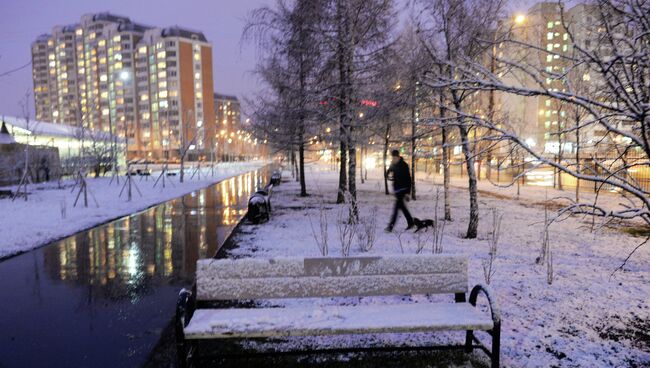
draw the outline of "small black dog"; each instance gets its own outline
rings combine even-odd
[[[434,225],[434,220],[430,219],[427,219],[421,220],[417,218],[413,218],[414,226],[415,224],[416,228],[415,232],[417,232],[423,229],[426,231],[427,228],[435,226]]]

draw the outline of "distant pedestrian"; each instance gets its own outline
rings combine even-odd
[[[409,167],[408,165],[400,155],[398,150],[394,150],[391,152],[392,162],[386,174],[389,180],[393,181],[394,194],[396,199],[395,206],[389,223],[385,230],[387,232],[392,232],[394,226],[397,218],[398,211],[401,210],[406,218],[407,225],[406,231],[414,227],[413,219],[406,206],[405,202],[410,194],[411,190],[411,177]]]

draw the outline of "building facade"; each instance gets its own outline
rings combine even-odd
[[[214,103],[216,119],[216,124],[218,128],[218,136],[217,145],[218,147],[217,154],[225,159],[231,158],[232,156],[241,151],[242,139],[241,108],[240,102],[236,96],[214,93]]]
[[[199,158],[209,151],[209,137],[214,137],[216,125],[212,98],[203,98],[213,95],[212,46],[201,32],[175,27],[164,28],[152,27],[133,22],[128,18],[107,13],[85,14],[78,24],[54,27],[51,35],[40,35],[32,45],[34,93],[37,120],[70,125],[76,125],[113,134],[128,139],[128,159],[178,159],[180,152],[187,150],[190,157]]]
[[[544,73],[544,79],[540,81],[534,79],[525,73],[515,70],[508,71],[501,77],[506,84],[539,89],[541,81],[546,90],[560,92],[572,92],[582,94],[593,94],[598,88],[598,81],[586,70],[571,67],[571,58],[575,56],[574,45],[590,48],[598,43],[597,10],[594,5],[581,3],[567,8],[564,4],[556,2],[540,2],[533,5],[525,15],[513,16],[503,28],[511,32],[512,37],[534,47],[538,52],[503,45],[499,46],[497,57],[515,61],[521,61]],[[576,143],[580,140],[583,147],[587,141],[596,141],[598,135],[605,134],[596,127],[581,130],[579,134],[565,134],[573,126],[590,118],[582,111],[578,111],[574,106],[546,96],[525,97],[507,93],[500,93],[499,107],[518,133],[532,146],[541,153],[555,155],[574,152]]]

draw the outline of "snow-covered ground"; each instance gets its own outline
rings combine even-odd
[[[542,202],[546,197],[573,196],[572,192],[563,192],[536,187],[522,187],[520,198],[513,198],[517,188],[497,188],[481,181],[479,238],[471,240],[463,238],[468,220],[468,196],[462,180],[453,180],[451,201],[453,222],[447,223],[443,243],[443,253],[467,255],[470,259],[470,284],[485,283],[482,263],[488,256],[487,235],[491,227],[492,207],[504,215],[495,266],[496,270],[490,286],[497,296],[502,315],[502,360],[505,367],[637,367],[650,365],[649,337],[650,319],[650,246],[641,247],[621,271],[614,272],[634,248],[646,239],[623,232],[622,227],[639,227],[639,222],[592,228],[590,218],[573,218],[554,224],[550,230],[554,275],[553,284],[547,284],[547,267],[535,263],[540,253],[544,210]],[[322,166],[309,166],[307,174],[309,197],[300,199],[297,182],[291,180],[274,189],[272,219],[266,224],[245,226],[234,239],[238,247],[228,252],[231,257],[319,256],[320,252],[313,237],[311,227],[318,233],[320,208],[325,208],[328,224],[329,256],[341,256],[341,251],[337,228],[339,210],[347,211],[344,205],[335,205],[338,174]],[[414,233],[402,233],[405,223],[401,213],[394,234],[383,233],[394,199],[383,194],[383,183],[378,172],[373,172],[366,183],[358,186],[362,220],[374,215],[377,220],[377,240],[369,254],[416,253],[419,238]],[[430,336],[394,335],[351,339],[344,337],[287,341],[287,344],[321,344],[343,345],[393,342],[429,343],[433,342],[463,341],[463,333],[447,333]],[[428,177],[418,181],[418,200],[409,202],[408,206],[415,217],[432,219],[436,187],[433,182],[440,183],[440,178]],[[404,302],[393,298],[364,298],[360,303]],[[620,197],[608,195],[600,200],[610,205],[619,205]],[[423,234],[419,240],[427,242],[423,252],[432,252],[432,242]],[[340,299],[319,300],[323,304],[341,303]],[[360,248],[354,243],[351,254],[361,254]],[[291,301],[284,304],[311,303],[315,301]],[[410,302],[418,302],[422,297],[414,297]],[[438,213],[442,217],[442,198]],[[345,300],[353,304],[359,300]]]
[[[0,259],[17,253],[24,252],[110,220],[134,213],[155,205],[205,187],[220,181],[264,166],[267,162],[255,161],[247,163],[221,163],[215,166],[214,177],[210,168],[203,167],[201,177],[195,175],[192,179],[193,169],[186,169],[185,181],[181,184],[178,176],[167,177],[168,182],[163,189],[160,182],[154,189],[153,184],[159,175],[155,171],[149,178],[134,176],[133,181],[141,191],[142,196],[133,188],[131,201],[127,200],[126,188],[120,198],[119,194],[125,179],[121,176],[119,186],[116,182],[110,183],[111,177],[87,178],[88,196],[88,208],[84,207],[82,197],[74,208],[73,205],[79,187],[72,191],[74,183],[72,180],[63,181],[61,189],[57,183],[46,183],[29,186],[29,194],[27,202],[22,197],[13,201],[9,198],[0,199]]]

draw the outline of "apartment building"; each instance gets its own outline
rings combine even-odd
[[[570,79],[572,90],[585,93],[598,87],[587,70],[567,70],[571,63],[566,59],[574,55],[574,43],[589,46],[597,42],[597,32],[593,5],[581,3],[567,9],[563,5],[556,2],[541,2],[533,5],[525,15],[513,16],[502,27],[512,33],[512,37],[532,46],[539,51],[512,46],[499,45],[498,57],[515,61],[519,60],[536,69],[544,72],[543,86],[552,91],[568,92],[567,79]],[[511,94],[499,93],[499,106],[517,133],[524,137],[527,143],[541,152],[548,154],[569,153],[575,149],[575,143],[581,138],[574,134],[567,134],[563,132],[583,119],[589,118],[582,112],[576,111],[575,107],[555,99],[544,96],[523,97]],[[510,70],[501,76],[505,83],[524,87],[539,88],[538,81],[517,70]],[[598,133],[596,128],[580,132],[583,140],[594,140],[593,135]]]
[[[222,156],[228,156],[233,154],[238,151],[238,147],[242,138],[241,111],[241,107],[240,102],[236,96],[215,93],[213,97],[216,117],[216,122],[218,129],[218,143],[219,147],[218,154]]]
[[[212,46],[201,32],[178,27],[159,28],[132,22],[129,18],[108,13],[84,14],[78,24],[54,27],[51,34],[39,36],[32,46],[34,93],[37,119],[57,123],[82,126],[86,128],[115,134],[128,139],[128,159],[177,159],[183,147],[190,149],[188,153],[193,159],[204,156],[215,133],[215,123],[213,99]]]

